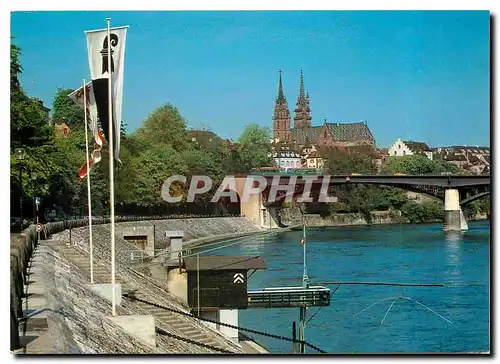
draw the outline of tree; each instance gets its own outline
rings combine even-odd
[[[238,152],[244,170],[249,171],[253,168],[260,167],[271,166],[273,165],[273,161],[271,157],[271,151],[270,132],[268,128],[264,127],[260,127],[256,124],[251,124],[246,126],[243,132],[240,136],[238,140],[239,143]]]
[[[135,175],[133,179],[134,187],[134,194],[137,201],[152,203],[157,203],[161,201],[161,189],[165,180],[173,175],[185,175],[187,171],[185,164],[180,155],[170,144],[158,144],[143,152],[138,156],[132,160],[132,167],[135,171]]]
[[[325,160],[324,168],[332,175],[348,175],[353,173],[368,174],[376,173],[376,169],[373,163],[370,155],[353,152],[352,154],[335,150],[329,150],[322,155]]]
[[[440,174],[443,172],[457,173],[458,169],[455,165],[441,161],[437,161],[429,160],[427,157],[419,155],[409,155],[407,156],[391,156],[383,167],[382,169],[382,173],[387,174],[402,173],[410,175]]]
[[[10,118],[11,118],[11,143],[13,147],[28,146],[33,147],[50,143],[51,139],[51,130],[44,110],[40,102],[27,96],[22,89],[19,80],[19,75],[23,72],[20,61],[21,51],[19,47],[11,43],[10,77],[11,93]]]
[[[153,144],[169,143],[173,149],[179,152],[187,148],[186,127],[186,123],[180,114],[177,108],[170,104],[167,104],[154,110],[144,122],[144,123],[135,133]]]
[[[84,110],[71,99],[67,96],[71,94],[75,89],[59,88],[56,92],[53,103],[53,111],[52,118],[54,122],[59,123],[63,122],[71,127],[72,131],[76,128],[83,129],[84,123]]]

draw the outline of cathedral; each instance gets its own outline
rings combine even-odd
[[[273,135],[275,143],[281,143],[292,144],[299,148],[303,148],[306,146],[347,148],[358,147],[375,148],[375,140],[365,121],[354,123],[328,123],[324,121],[323,125],[313,127],[312,122],[309,93],[305,93],[303,72],[301,69],[300,78],[300,86],[293,119],[293,128],[291,124],[291,117],[287,101],[284,95],[282,80],[282,73],[280,69],[279,74],[278,94],[275,102],[273,120]]]

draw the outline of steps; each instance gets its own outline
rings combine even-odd
[[[197,341],[204,344],[222,348],[215,338],[215,334],[211,335],[202,331],[199,327],[193,324],[179,315],[165,309],[139,301],[135,301],[140,307],[142,309],[155,317],[155,319],[169,326],[179,332],[185,338]],[[140,292],[136,292],[135,297],[146,300],[148,300],[140,296]]]

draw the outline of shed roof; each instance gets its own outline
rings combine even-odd
[[[222,270],[263,269],[267,268],[265,262],[258,256],[199,256],[199,270]],[[186,271],[197,271],[197,257],[186,257],[184,261]]]

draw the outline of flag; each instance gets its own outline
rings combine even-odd
[[[94,95],[93,89],[92,82],[90,82],[85,85],[87,117],[88,126],[92,133],[96,144],[102,147],[104,139],[98,125],[98,117],[97,108]],[[76,104],[83,108],[84,99],[83,90],[83,86],[68,95]]]
[[[94,143],[94,148],[89,158],[89,167],[91,168],[94,164],[99,162],[102,158],[101,155],[101,151],[104,139],[98,125],[98,117],[97,108],[93,91],[93,87],[91,81],[85,85],[85,93],[86,105],[84,106],[84,91],[83,86],[68,95],[76,104],[83,108],[86,107],[87,111],[87,122],[93,136]],[[85,162],[78,171],[78,181],[80,184],[87,174],[87,162]]]
[[[123,27],[110,28],[110,39],[108,40],[107,29],[90,31],[86,31],[88,56],[93,89],[99,118],[104,135],[109,144],[109,123],[112,123],[113,128],[114,158],[119,161],[121,123],[123,84],[124,58],[126,34],[128,26]],[[113,106],[112,115],[112,121],[109,120],[108,95],[109,72],[111,72],[112,94],[112,102]],[[111,70],[108,70],[108,57],[111,57]],[[111,54],[108,56],[108,41],[111,47]]]

